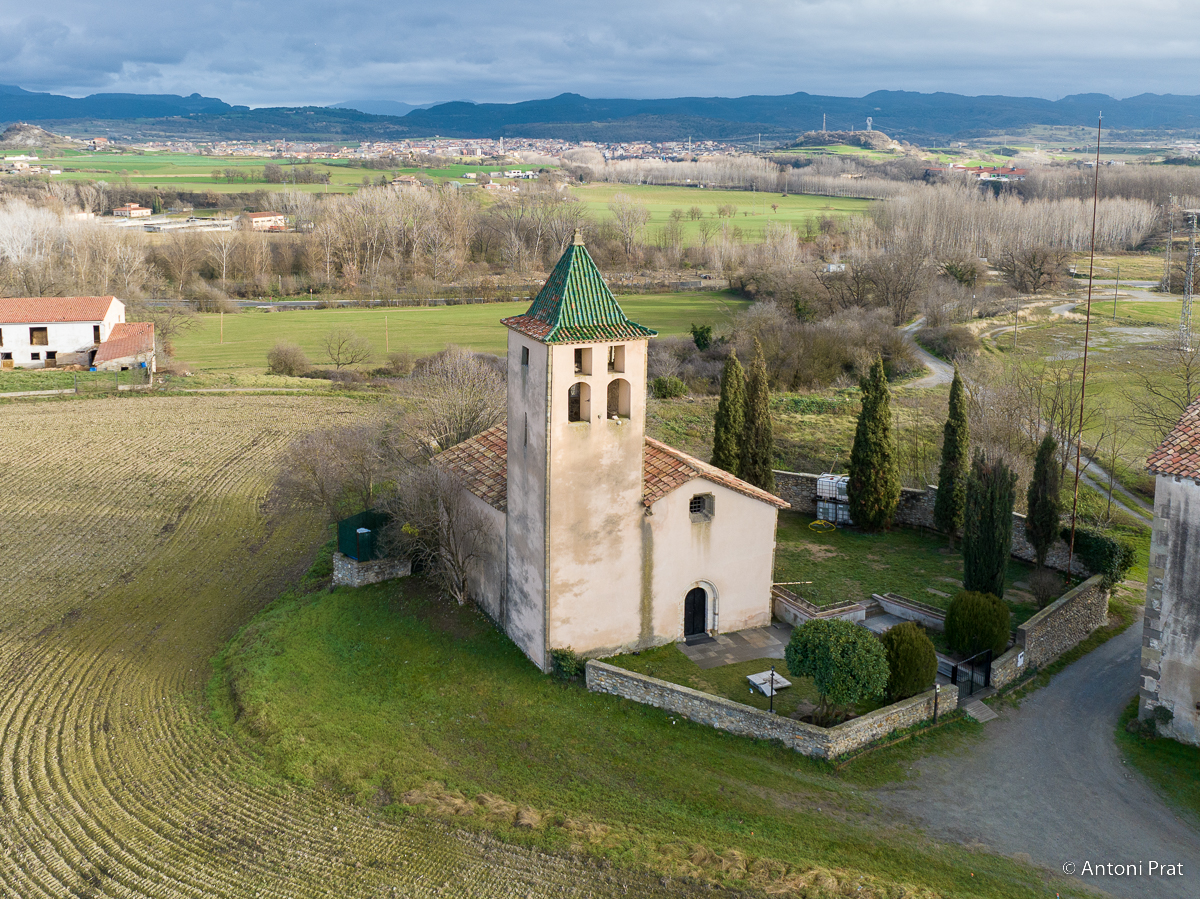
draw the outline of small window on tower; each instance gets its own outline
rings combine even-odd
[[[689,502],[689,510],[691,521],[695,523],[711,521],[713,517],[714,507],[714,496],[711,494],[700,494],[692,496]]]
[[[613,346],[608,348],[608,360],[607,367],[609,372],[625,372],[625,346]]]
[[[570,386],[568,393],[568,422],[590,422],[590,388],[588,384],[580,382]]]
[[[529,348],[524,346],[521,349],[521,365],[527,367],[529,364]]]
[[[94,344],[98,344],[101,342],[100,327],[99,325],[93,325],[93,340]]]
[[[576,374],[591,375],[591,348],[576,348],[574,351],[574,369]]]

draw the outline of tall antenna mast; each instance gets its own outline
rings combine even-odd
[[[1165,208],[1169,225],[1169,239],[1166,248],[1164,263],[1164,273],[1160,286],[1160,290],[1169,294],[1171,290],[1171,274],[1172,250],[1174,239],[1174,197],[1170,196]]]
[[[1200,215],[1200,210],[1185,210],[1189,225],[1189,236],[1185,272],[1184,292],[1179,327],[1179,337],[1180,349],[1189,354],[1192,350],[1191,307],[1193,294],[1197,253],[1197,220]]]
[[[1084,407],[1086,395],[1087,367],[1090,332],[1090,315],[1092,299],[1095,247],[1095,235],[1098,204],[1098,179],[1100,168],[1100,148],[1102,115],[1098,118],[1096,159],[1094,173],[1093,218],[1092,223],[1088,294],[1082,369],[1079,423],[1079,428],[1076,438],[1076,453],[1071,526],[1067,572],[1067,577],[1071,578],[1076,527],[1076,520],[1081,459],[1082,434],[1084,421]]]

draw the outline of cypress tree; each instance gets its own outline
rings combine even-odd
[[[774,483],[772,466],[774,445],[772,424],[769,409],[769,388],[765,360],[760,342],[754,338],[754,356],[750,366],[746,387],[746,408],[740,452],[738,477],[764,490],[774,491]]]
[[[741,454],[741,443],[745,426],[746,406],[746,381],[744,371],[736,355],[736,350],[731,349],[723,368],[720,385],[720,397],[714,421],[714,433],[712,465],[731,473],[738,473]]]
[[[963,535],[964,574],[963,581],[965,590],[987,593],[1003,598],[1006,572],[1012,544],[1012,518],[1015,496],[1016,476],[1002,460],[989,461],[981,450],[976,452],[967,480]]]
[[[1047,554],[1057,538],[1061,513],[1060,486],[1060,469],[1056,459],[1058,447],[1056,440],[1051,434],[1047,434],[1040,445],[1036,458],[1034,471],[1027,493],[1027,517],[1025,523],[1025,535],[1034,548],[1038,567],[1044,567]]]
[[[850,516],[856,525],[868,531],[883,530],[891,525],[899,500],[901,487],[898,464],[898,453],[892,432],[892,420],[890,410],[890,396],[882,359],[878,355],[868,374],[860,382],[862,393],[862,411],[859,418],[849,464],[847,489]]]
[[[954,534],[962,529],[969,453],[969,427],[962,381],[956,366],[950,391],[948,417],[945,424],[941,463],[934,512],[935,521],[938,527],[949,535],[950,548],[954,548]]]

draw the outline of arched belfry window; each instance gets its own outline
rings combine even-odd
[[[584,382],[577,382],[568,389],[568,422],[588,422],[590,418],[590,386]]]
[[[607,410],[606,417],[610,420],[630,417],[630,383],[621,377],[610,381],[607,388]]]

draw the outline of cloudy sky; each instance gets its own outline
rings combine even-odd
[[[513,101],[575,92],[594,97],[732,96],[796,92],[851,96],[883,89],[1057,97],[1094,91],[1122,98],[1146,92],[1200,94],[1200,3],[1195,0],[1007,0],[908,0],[607,0],[603,3],[533,0],[509,4],[463,0],[436,3],[290,0],[119,0],[42,0],[36,3],[6,2],[0,10],[0,83],[77,96],[98,92],[202,94],[249,106],[333,103],[352,98],[388,99],[416,103],[450,100]]]

